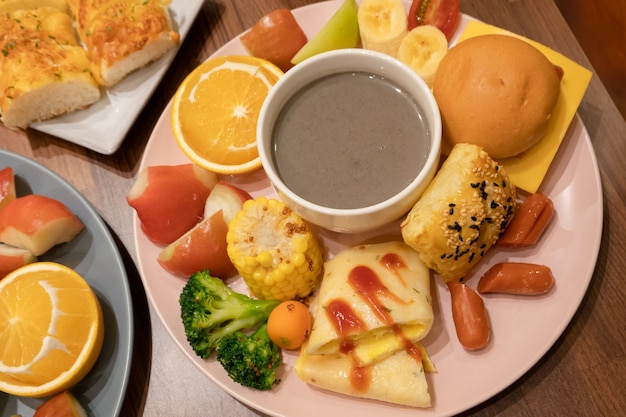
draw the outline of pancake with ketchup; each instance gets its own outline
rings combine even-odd
[[[296,373],[304,381],[321,388],[348,395],[419,407],[430,407],[430,397],[424,371],[433,368],[425,350],[419,342],[431,329],[434,319],[430,289],[430,271],[422,262],[416,252],[402,242],[390,242],[381,244],[362,245],[344,250],[326,263],[324,275],[314,309],[315,320],[309,339],[302,349],[295,366]]]

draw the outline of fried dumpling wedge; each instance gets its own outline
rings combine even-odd
[[[413,407],[425,408],[431,406],[431,399],[426,372],[430,363],[421,345],[417,343],[423,359],[414,356],[405,350],[400,350],[380,361],[365,367],[355,366],[353,360],[348,354],[340,353],[321,355],[313,355],[306,353],[306,348],[302,349],[294,368],[299,378],[310,385],[337,393],[360,398],[365,398]]]
[[[378,244],[361,245],[341,251],[325,264],[324,275],[316,301],[314,325],[305,352],[311,355],[337,353],[348,345],[352,346],[351,357],[361,366],[379,361],[404,348],[405,344],[419,341],[429,332],[434,320],[430,287],[430,271],[419,258],[418,254],[402,242],[396,241]]]
[[[312,386],[346,395],[414,407],[430,407],[431,399],[426,372],[434,372],[435,368],[420,340],[430,331],[433,323],[430,289],[430,272],[412,249],[402,242],[386,242],[388,243],[361,245],[343,250],[326,263],[322,283],[313,303],[314,324],[309,339],[303,346],[294,367],[299,378]]]

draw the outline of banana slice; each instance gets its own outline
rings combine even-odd
[[[422,25],[415,28],[406,35],[400,44],[397,56],[398,60],[410,66],[431,88],[434,80],[435,74],[440,62],[447,52],[448,48],[448,42],[443,32],[436,27],[431,25]]]
[[[362,48],[385,53],[391,56],[397,57],[398,50],[403,39],[407,34],[407,16],[402,0],[363,0],[358,9],[358,22]]]

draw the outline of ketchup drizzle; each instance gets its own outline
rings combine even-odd
[[[420,365],[422,365],[422,356],[418,345],[407,338],[400,327],[393,320],[388,309],[381,301],[382,295],[399,303],[407,304],[412,301],[405,301],[392,292],[384,285],[375,271],[365,265],[357,265],[349,272],[348,283],[365,302],[379,319],[386,325],[391,326],[395,334],[401,341],[405,351]],[[326,313],[335,331],[341,337],[340,351],[352,358],[352,366],[350,372],[350,384],[357,391],[366,392],[371,383],[371,366],[360,366],[354,352],[355,345],[353,341],[349,340],[348,336],[368,331],[367,327],[349,303],[342,299],[334,299],[329,302],[326,309]],[[379,261],[382,266],[400,280],[402,285],[406,287],[406,283],[401,274],[401,270],[408,268],[401,257],[394,253],[388,253],[381,257]]]

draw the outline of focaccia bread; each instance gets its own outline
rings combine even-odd
[[[48,119],[61,114],[84,108],[100,99],[100,89],[89,72],[90,63],[83,48],[77,44],[70,16],[57,8],[46,7],[37,9],[21,9],[0,13],[0,43],[2,47],[0,58],[0,116],[6,127],[13,128],[26,128],[30,123]]]
[[[503,167],[490,158],[488,154],[479,146],[471,144],[457,144],[452,150],[433,180],[400,225],[404,242],[418,252],[422,261],[441,276],[446,282],[465,278],[472,268],[488,251],[506,227],[514,214],[516,206],[516,189],[507,176]]]
[[[9,12],[13,12],[20,9],[26,10],[27,9],[36,9],[44,7],[52,7],[64,12],[68,12],[68,3],[64,0],[0,0],[0,13]]]
[[[380,244],[361,245],[341,251],[326,263],[322,283],[313,305],[314,323],[308,340],[302,348],[295,365],[296,374],[304,381],[315,386],[343,394],[417,407],[427,407],[431,403],[425,373],[425,369],[434,369],[420,341],[430,332],[434,319],[430,289],[430,272],[412,249],[402,242],[390,242]]]
[[[169,1],[165,0],[69,0],[70,7],[75,17],[78,35],[85,46],[89,57],[92,62],[92,72],[97,81],[104,86],[113,86],[131,73],[158,59],[180,42],[179,34],[173,30],[168,10]]]

